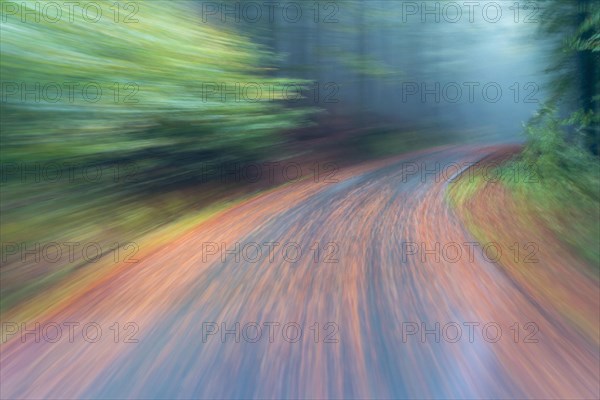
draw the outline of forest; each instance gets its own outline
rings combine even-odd
[[[592,0],[466,1],[341,0],[337,1],[66,1],[0,0],[0,160],[2,372],[2,398],[594,398],[600,397],[598,310],[600,306],[600,2]],[[86,343],[23,341],[24,326],[60,321],[94,322],[103,326],[135,323],[142,341],[136,345],[86,351]],[[488,342],[433,345],[415,340],[421,324],[465,320],[501,325],[507,338],[514,324],[537,324],[541,345],[512,347],[504,337],[494,349]],[[264,322],[269,320],[302,325],[305,334],[300,346],[283,341],[227,348],[227,340],[188,344],[190,335],[210,340],[236,321]],[[330,327],[339,328],[340,344],[311,347],[309,325],[326,337]],[[468,259],[464,245],[456,257],[451,244],[476,242],[483,251]],[[266,258],[265,243],[282,243],[285,250]],[[290,242],[300,261],[290,263]],[[255,258],[247,255],[262,243]],[[67,385],[64,376],[77,378]]]

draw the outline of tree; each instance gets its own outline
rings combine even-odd
[[[545,3],[546,6],[542,15],[542,25],[544,32],[557,38],[558,42],[552,66],[547,71],[553,74],[552,85],[553,89],[550,109],[555,104],[561,103],[562,107],[572,112],[570,119],[575,128],[570,130],[568,140],[576,142],[585,147],[594,154],[598,156],[600,101],[600,4],[594,0],[551,0]]]

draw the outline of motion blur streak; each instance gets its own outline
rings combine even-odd
[[[600,0],[493,1],[407,0],[258,1],[244,0],[0,0],[0,263],[0,398],[5,399],[523,399],[600,399]]]
[[[2,398],[198,398],[326,398],[509,398],[593,398],[598,396],[598,282],[580,273],[574,257],[571,265],[563,265],[539,252],[540,263],[528,266],[529,284],[546,275],[560,277],[548,283],[557,297],[542,297],[536,288],[511,278],[510,272],[476,254],[474,263],[464,258],[451,265],[402,257],[399,242],[458,243],[474,241],[443,199],[448,181],[422,180],[419,174],[407,175],[402,166],[410,162],[445,163],[487,159],[515,152],[515,147],[474,148],[465,146],[436,148],[344,170],[337,185],[300,183],[283,187],[230,209],[135,265],[120,270],[89,285],[82,294],[51,314],[39,316],[38,321],[95,321],[104,326],[116,321],[136,321],[139,325],[139,344],[105,342],[87,343],[77,336],[74,343],[21,342],[17,336],[2,346]],[[311,257],[293,265],[215,259],[202,263],[202,242],[270,242],[324,243],[335,240],[340,246],[339,263],[314,265]],[[339,343],[315,343],[310,337],[293,344],[282,340],[235,343],[231,337],[225,344],[216,335],[203,342],[202,321],[269,321],[296,322],[304,328],[316,321],[336,321]],[[477,337],[472,344],[465,338],[457,342],[402,339],[402,321],[426,322],[429,330],[435,322],[494,321],[503,327],[505,337],[494,344]],[[534,321],[539,328],[538,343],[515,343],[505,328],[517,321]],[[571,322],[568,315],[577,315],[589,322],[581,326]]]

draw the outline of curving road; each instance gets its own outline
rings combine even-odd
[[[449,174],[458,174],[458,166],[514,152],[514,148],[461,146],[432,149],[342,170],[335,177],[338,183],[301,181],[258,196],[219,215],[135,264],[124,266],[90,285],[83,295],[73,298],[66,306],[36,320],[44,327],[53,322],[62,326],[63,336],[54,344],[30,334],[24,344],[17,333],[1,346],[1,398],[331,398],[599,398],[599,281],[568,265],[555,266],[540,244],[537,264],[526,267],[529,280],[542,273],[562,293],[561,303],[553,303],[512,275],[475,245],[472,252],[466,244],[476,242],[444,200]],[[102,328],[102,337],[94,344],[95,328],[82,335],[81,327],[92,321]],[[565,310],[574,306],[589,324],[574,323]],[[447,175],[422,174],[424,169],[433,169],[438,162]],[[79,322],[70,341],[65,322]],[[119,338],[115,340],[115,322],[119,323]],[[55,337],[50,327],[45,334]],[[239,336],[234,323],[240,322]]]

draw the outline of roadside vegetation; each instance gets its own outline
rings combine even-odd
[[[135,241],[142,247],[143,237],[165,229],[176,232],[191,221],[201,222],[207,215],[247,196],[285,182],[250,183],[230,176],[224,184],[219,173],[236,165],[250,165],[289,160],[310,165],[319,157],[327,163],[361,144],[360,157],[379,157],[381,149],[397,153],[430,143],[409,131],[401,137],[386,131],[384,136],[356,128],[362,116],[336,123],[324,116],[324,104],[292,101],[296,91],[283,89],[290,86],[308,96],[313,81],[284,65],[285,54],[260,40],[277,34],[277,25],[244,27],[202,20],[200,1],[149,1],[138,4],[106,1],[74,3],[72,11],[55,20],[38,1],[0,1],[2,8],[0,73],[2,77],[0,133],[1,184],[0,207],[2,222],[0,312],[62,281],[76,271],[94,269],[117,249]],[[388,79],[392,73],[379,65],[342,52],[331,56],[366,75]],[[321,125],[318,133],[332,143],[327,149],[316,148],[310,140],[315,125]],[[73,261],[63,243],[81,243]],[[94,263],[82,256],[81,248],[88,243],[95,244],[89,254]],[[352,31],[355,36],[365,35],[365,25]],[[352,130],[357,138],[342,136]],[[62,256],[57,251],[52,243],[60,244]],[[96,262],[96,244],[102,249]],[[365,7],[355,7],[358,16]]]
[[[595,1],[555,0],[547,3],[544,18],[543,34],[567,33],[567,39],[558,43],[553,65],[547,69],[552,78],[552,97],[525,126],[524,131],[527,140],[522,152],[499,167],[492,175],[500,178],[498,183],[484,178],[481,170],[475,179],[461,179],[449,188],[447,195],[451,204],[466,216],[469,228],[475,236],[493,238],[493,231],[483,226],[483,222],[469,216],[469,201],[477,197],[487,184],[498,184],[509,190],[517,204],[522,205],[519,214],[531,214],[592,265],[600,269],[600,163],[598,155],[598,142],[600,126],[600,75],[600,5]]]
[[[273,64],[276,55],[237,31],[198,23],[199,17],[190,2],[148,2],[134,9],[123,9],[125,3],[97,2],[90,4],[102,17],[91,23],[76,5],[71,17],[55,21],[37,14],[42,12],[39,2],[2,2],[2,55],[0,68],[2,83],[0,154],[2,171],[1,211],[2,215],[2,310],[51,284],[88,263],[78,251],[75,263],[64,254],[54,262],[36,262],[36,256],[31,254],[22,263],[22,250],[38,252],[47,243],[98,243],[104,252],[112,253],[114,246],[136,241],[149,232],[179,219],[200,214],[204,206],[246,195],[229,185],[218,185],[205,181],[205,165],[263,160],[269,149],[283,141],[279,132],[303,126],[312,110],[287,107],[278,91],[263,101],[230,103],[222,100],[215,84],[227,84],[231,88],[241,81],[283,86],[293,79],[270,76],[267,66]],[[21,12],[8,12],[16,7],[28,9]],[[21,21],[22,13],[27,14],[28,24]],[[302,84],[302,80],[294,79],[293,84]]]

